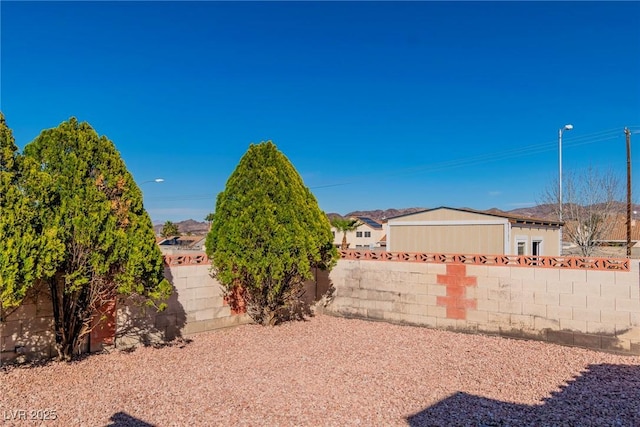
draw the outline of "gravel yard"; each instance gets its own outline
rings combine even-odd
[[[432,426],[565,425],[640,426],[640,357],[621,356],[537,342],[456,333],[319,315],[304,322],[291,323],[272,328],[250,325],[193,336],[188,344],[96,355],[71,363],[50,363],[32,368],[15,367],[0,371],[0,419],[5,425],[116,426],[351,426],[386,426],[391,425]],[[47,416],[56,420],[33,421]]]

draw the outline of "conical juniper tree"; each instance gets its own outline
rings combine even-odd
[[[29,291],[36,283],[37,279],[53,276],[55,264],[62,258],[64,248],[58,237],[58,227],[54,224],[44,224],[42,220],[43,209],[51,194],[51,183],[48,175],[38,170],[37,164],[30,159],[22,157],[18,152],[13,135],[5,120],[4,116],[0,111],[0,310],[12,309],[19,306]]]
[[[221,283],[229,296],[238,294],[238,289],[242,289],[248,313],[258,324],[273,325],[287,318],[300,299],[303,282],[312,277],[312,266],[328,269],[334,267],[338,252],[332,245],[333,238],[328,218],[319,208],[316,200],[286,156],[278,150],[272,141],[251,145],[228,180],[225,189],[218,195],[210,231],[206,240],[206,251],[212,262],[212,273]]]
[[[166,305],[160,301],[169,297],[172,287],[165,278],[161,253],[156,244],[151,221],[143,206],[142,195],[112,142],[104,136],[99,136],[88,123],[72,118],[55,128],[46,130],[24,148],[25,156],[34,160],[49,177],[53,193],[47,203],[43,216],[44,227],[58,226],[58,237],[64,246],[64,256],[55,266],[55,275],[44,277],[51,291],[55,324],[56,346],[60,359],[69,360],[79,348],[83,338],[91,329],[93,316],[102,305],[117,295],[139,295],[149,305],[162,309]]]

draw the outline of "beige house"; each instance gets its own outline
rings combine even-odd
[[[346,233],[347,241],[349,249],[375,249],[384,248],[385,240],[384,241],[385,232],[383,224],[371,218],[362,216],[360,217],[352,217],[352,219],[357,219],[361,224],[357,229]],[[334,245],[339,247],[342,243],[344,233],[333,227],[331,229],[334,236]]]
[[[555,256],[560,255],[560,223],[556,221],[528,218],[464,209],[441,207],[389,218],[387,222],[386,250],[394,252],[416,252],[458,254],[525,255]]]

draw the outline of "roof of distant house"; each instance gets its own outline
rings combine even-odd
[[[166,238],[156,238],[157,244],[163,246],[176,246],[189,247],[193,246],[207,237],[203,235],[192,235],[190,236],[170,236]]]
[[[382,229],[382,224],[379,222],[371,218],[363,216],[357,216],[356,218],[362,222],[363,223],[374,229]]]
[[[443,206],[441,206],[436,208],[428,209],[411,213],[399,215],[392,218],[388,218],[388,220],[414,215],[421,213],[444,209],[477,214],[492,216],[501,218],[505,218],[515,223],[534,225],[538,224],[541,225],[546,225],[559,226],[563,224],[562,222],[545,219],[524,217],[511,215],[507,213],[503,213],[489,212],[464,208],[454,208]]]
[[[610,218],[613,224],[611,229],[607,230],[607,234],[603,236],[599,241],[602,242],[626,242],[627,238],[627,220],[626,215],[618,215]],[[631,219],[631,241],[640,241],[640,220]],[[572,220],[567,220],[565,223],[565,229],[568,230],[575,228],[577,222]]]

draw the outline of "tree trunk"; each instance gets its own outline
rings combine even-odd
[[[64,275],[58,273],[50,279],[49,284],[53,308],[54,320],[55,338],[56,342],[55,346],[59,360],[68,361],[72,360],[74,354],[79,348],[83,334],[83,327],[86,321],[85,301],[87,298],[87,287],[75,292],[65,292],[65,282]]]
[[[347,239],[346,235],[346,231],[345,233],[344,231],[343,236],[341,247],[342,250],[346,250],[348,247]]]

